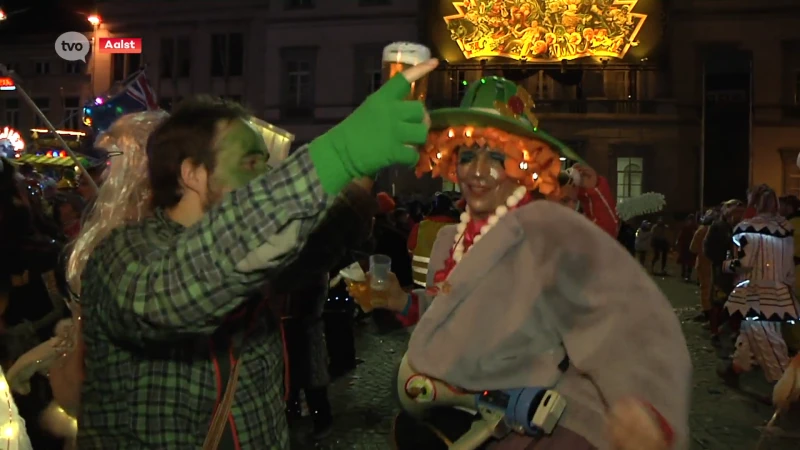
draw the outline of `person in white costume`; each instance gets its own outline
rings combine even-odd
[[[25,421],[19,414],[4,373],[0,367],[0,397],[5,397],[0,404],[0,448],[11,450],[32,450],[32,446],[26,430]]]
[[[800,305],[793,290],[795,278],[793,226],[779,214],[779,202],[776,193],[764,184],[754,190],[756,216],[742,221],[733,230],[733,240],[737,250],[731,259],[724,263],[723,269],[737,274],[735,287],[725,304],[725,309],[729,316],[743,318],[732,361],[722,375],[731,384],[738,383],[738,374],[749,370],[756,365],[760,366],[769,382],[777,381],[789,365],[788,350],[781,333],[781,323],[797,321],[800,314]]]

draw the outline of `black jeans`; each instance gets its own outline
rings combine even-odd
[[[656,262],[660,259],[661,265],[661,271],[664,272],[666,267],[667,258],[669,250],[669,242],[665,239],[654,239],[652,246],[653,248],[653,255],[651,263],[651,267],[655,269]]]

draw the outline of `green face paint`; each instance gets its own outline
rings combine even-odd
[[[223,136],[219,139],[216,147],[217,153],[217,165],[213,175],[213,179],[215,188],[224,192],[240,188],[268,170],[267,164],[269,157],[268,148],[261,134],[249,124],[243,121],[238,121],[223,131]]]

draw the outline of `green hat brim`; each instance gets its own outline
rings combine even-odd
[[[453,108],[444,108],[430,111],[431,130],[440,130],[455,126],[471,126],[496,128],[518,136],[540,140],[547,144],[565,158],[582,164],[586,162],[566,145],[552,136],[538,129],[534,130],[525,126],[514,119],[484,111],[475,109]]]

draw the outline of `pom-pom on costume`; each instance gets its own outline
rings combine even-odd
[[[491,76],[471,85],[460,108],[431,111],[432,130],[419,172],[431,171],[449,178],[478,176],[458,154],[481,145],[494,155],[504,153],[505,182],[515,180],[519,185],[489,216],[479,220],[468,207],[459,225],[442,227],[431,252],[427,289],[414,290],[402,315],[407,324],[416,323],[398,378],[398,393],[408,413],[397,417],[395,436],[399,448],[447,448],[421,439],[432,425],[437,435],[475,448],[493,436],[503,438],[493,444],[495,449],[534,448],[540,443],[548,448],[604,449],[614,444],[605,423],[620,414],[652,431],[647,439],[658,443],[637,448],[687,448],[691,363],[678,320],[667,300],[637,262],[606,232],[555,201],[532,201],[531,189],[557,200],[559,193],[559,153],[570,151],[556,140],[540,131],[530,113],[508,114],[502,103],[521,90],[510,81]],[[557,414],[533,400],[533,423],[545,424],[531,435],[505,434],[483,412],[474,431],[459,436],[471,426],[459,426],[430,414],[429,426],[416,428],[412,418],[434,406],[465,406],[475,394],[502,409],[521,388],[556,393],[567,408]],[[613,436],[626,434],[615,429]]]

